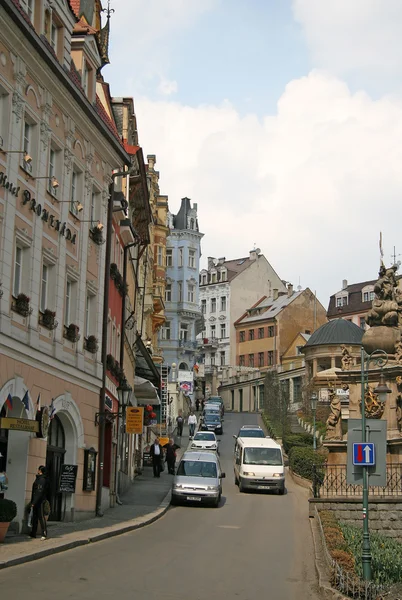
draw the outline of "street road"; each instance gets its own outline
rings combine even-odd
[[[237,433],[240,425],[257,423],[257,415],[226,413],[221,448],[221,464],[227,476],[223,481],[223,496],[220,508],[186,507],[174,507],[161,519],[153,524],[137,531],[30,563],[0,571],[1,597],[34,600],[65,600],[70,597],[79,600],[125,599],[150,600],[318,600],[312,545],[305,491],[287,478],[287,495],[279,496],[273,493],[239,493],[233,479],[233,433]]]

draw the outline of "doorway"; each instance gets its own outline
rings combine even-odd
[[[64,464],[64,457],[66,452],[65,445],[65,434],[63,426],[59,418],[55,415],[52,420],[49,428],[48,437],[48,442],[46,460],[46,464],[49,480],[50,496],[49,500],[51,509],[49,517],[50,521],[62,521],[62,494],[58,492],[59,487],[59,483],[62,465]]]
[[[240,389],[239,392],[239,412],[243,412],[243,389]]]

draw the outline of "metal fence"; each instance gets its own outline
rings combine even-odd
[[[347,597],[359,600],[378,600],[387,589],[383,586],[361,580],[356,574],[344,570],[331,556],[328,550],[320,517],[316,508],[315,510],[315,517],[319,525],[321,540],[324,551],[324,557],[331,574],[331,585]]]
[[[315,498],[328,497],[362,497],[362,485],[347,484],[346,465],[325,465],[321,466],[314,466],[312,480],[313,494]],[[380,498],[387,497],[402,497],[402,465],[395,465],[389,464],[386,468],[386,487],[369,487],[369,496]]]

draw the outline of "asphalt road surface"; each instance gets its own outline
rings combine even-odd
[[[283,497],[272,493],[240,493],[234,483],[233,464],[234,433],[244,424],[257,423],[257,415],[226,413],[224,424],[224,433],[221,439],[221,465],[227,476],[223,481],[223,496],[219,509],[196,506],[182,506],[171,508],[165,516],[155,523],[140,530],[19,566],[0,571],[1,598],[39,600],[57,599],[94,600],[110,599],[115,600],[241,600],[318,600],[311,535],[309,526],[306,493],[287,478],[287,492]]]

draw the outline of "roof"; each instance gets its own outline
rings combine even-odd
[[[364,302],[362,300],[362,289],[370,285],[374,286],[377,280],[371,280],[363,282],[349,285],[335,294],[331,295],[326,316],[331,317],[338,316],[352,313],[367,312],[370,310],[372,302],[371,300]],[[347,293],[348,299],[348,304],[341,307],[336,307],[336,296],[343,293]]]
[[[259,310],[264,311],[259,314],[256,311],[256,313],[245,317],[238,320],[236,324],[242,324],[266,320],[269,319],[274,318],[287,306],[303,293],[303,291],[298,291],[289,296],[287,293],[279,296],[275,301],[272,296],[266,298],[259,303],[253,310]]]
[[[177,214],[173,217],[174,229],[181,230],[188,230],[188,222],[187,218],[190,213],[192,213],[191,217],[195,219],[195,226],[194,231],[199,232],[198,222],[197,215],[196,204],[191,207],[191,200],[188,197],[182,198],[180,208]]]
[[[251,260],[249,256],[241,258],[225,261],[222,266],[224,266],[227,270],[227,276],[226,281],[230,281],[234,279],[237,275],[247,269],[251,264],[255,262],[255,260]]]
[[[271,438],[258,438],[240,437],[237,439],[237,443],[247,447],[258,448],[276,448],[280,449],[282,447],[278,443]]]
[[[70,6],[72,10],[78,19],[79,15],[80,5],[81,0],[69,0]]]
[[[312,334],[300,333],[300,334],[307,342],[310,339],[311,335]]]
[[[186,460],[186,459],[194,461],[202,461],[218,463],[218,460],[216,456],[215,452],[206,451],[190,450],[186,450],[182,457],[182,460]]]
[[[364,332],[364,330],[348,320],[340,318],[329,321],[317,329],[311,336],[304,348],[308,348],[313,346],[326,345],[339,345],[343,344],[360,345]]]

